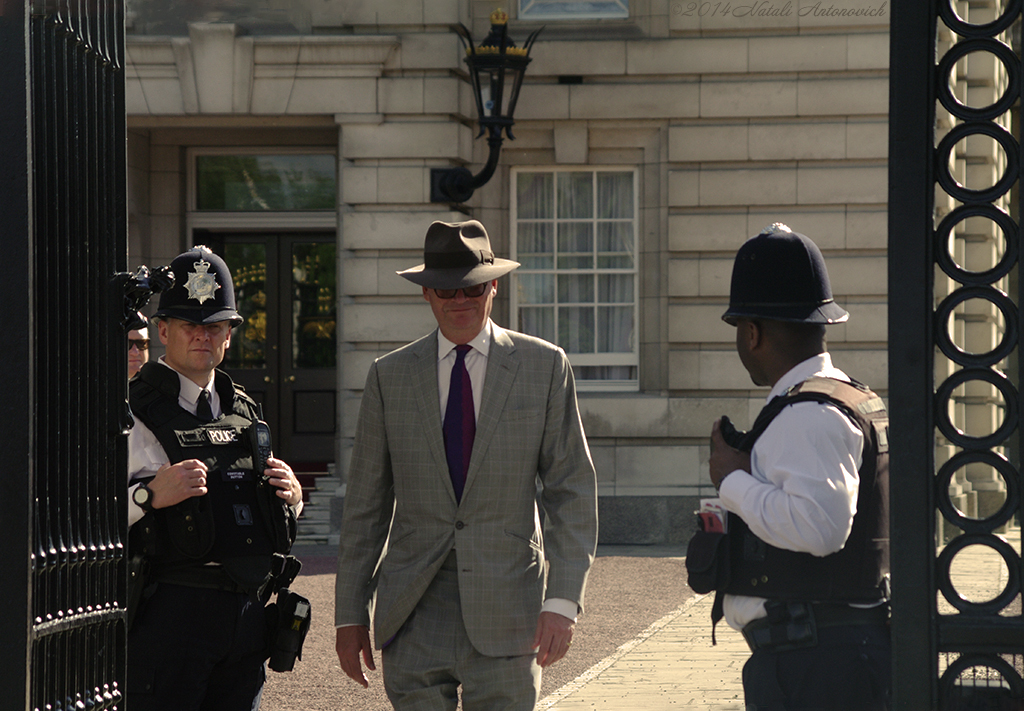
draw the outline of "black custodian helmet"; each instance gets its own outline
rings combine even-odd
[[[825,324],[845,322],[850,315],[834,302],[824,260],[818,247],[805,235],[794,232],[783,223],[774,223],[744,243],[737,252],[732,273],[729,308],[721,318],[734,326],[738,318],[757,318],[780,321]]]
[[[175,280],[174,286],[162,292],[155,318],[175,318],[197,324],[208,324],[230,320],[233,327],[241,324],[243,320],[237,312],[232,277],[224,260],[205,246],[199,245],[181,254],[172,261],[171,267]]]

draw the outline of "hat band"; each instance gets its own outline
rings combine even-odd
[[[471,251],[447,252],[426,252],[424,256],[424,266],[429,269],[447,269],[472,267],[484,264],[494,264],[494,253],[486,250],[473,250]]]
[[[789,308],[802,307],[815,308],[829,304],[834,302],[834,299],[826,299],[826,300],[815,302],[746,302],[730,303],[728,308],[753,307],[785,307]]]

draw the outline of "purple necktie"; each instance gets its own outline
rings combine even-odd
[[[471,381],[465,365],[466,354],[471,350],[471,346],[464,344],[456,346],[457,356],[452,371],[443,429],[446,454],[450,475],[457,500],[461,501],[475,436],[475,414]]]

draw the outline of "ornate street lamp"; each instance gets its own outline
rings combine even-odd
[[[431,201],[436,202],[465,203],[472,195],[474,190],[486,184],[496,169],[503,141],[502,131],[510,140],[514,140],[511,129],[514,124],[513,116],[526,68],[530,62],[529,51],[542,28],[531,33],[521,49],[507,36],[507,14],[499,9],[490,14],[491,31],[478,47],[474,48],[469,30],[460,23],[457,31],[467,54],[465,61],[468,67],[476,102],[480,131],[477,138],[488,132],[489,158],[483,169],[475,176],[464,167],[431,170]]]

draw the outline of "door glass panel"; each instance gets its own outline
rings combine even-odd
[[[221,211],[256,211],[333,210],[336,205],[336,160],[332,154],[296,155],[212,155],[198,156],[196,160],[197,193],[197,209]]]
[[[266,245],[262,243],[234,243],[225,245],[224,258],[232,273],[236,299],[236,308],[244,320],[243,324],[234,330],[231,344],[224,361],[224,367],[253,369],[266,368],[267,315],[266,266]]]
[[[336,364],[336,245],[332,242],[294,243],[292,253],[292,338],[293,360],[296,368],[334,368]]]

